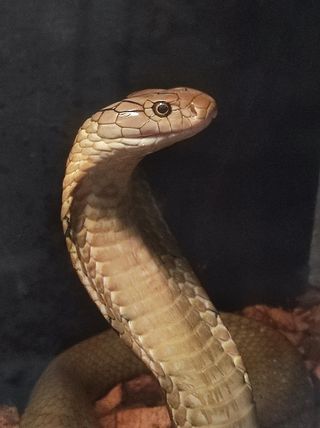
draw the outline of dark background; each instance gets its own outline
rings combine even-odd
[[[236,309],[250,303],[263,302],[290,306],[307,284],[307,265],[319,164],[319,104],[320,100],[319,65],[320,2],[314,1],[291,1],[204,0],[200,1],[58,0],[21,1],[1,0],[0,5],[0,79],[1,91],[0,106],[1,128],[0,155],[0,265],[1,375],[0,402],[23,405],[37,376],[52,356],[68,346],[104,328],[106,324],[73,273],[66,250],[59,218],[61,184],[66,156],[78,127],[88,115],[138,89],[153,87],[192,86],[214,95],[219,105],[219,117],[212,126],[189,142],[157,154],[145,160],[144,167],[172,229],[217,306],[224,309]]]

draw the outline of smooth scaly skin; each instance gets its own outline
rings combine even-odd
[[[100,111],[87,120],[81,128],[69,156],[64,183],[62,214],[67,241],[73,264],[92,298],[123,339],[152,371],[165,391],[172,418],[177,427],[257,427],[257,423],[251,388],[240,356],[230,335],[187,262],[183,259],[154,202],[147,187],[134,177],[134,169],[141,159],[147,154],[189,137],[207,126],[216,112],[215,101],[201,92],[184,88],[175,88],[170,90],[149,90],[129,95],[125,100]],[[172,112],[166,117],[159,117],[151,107],[160,100],[170,103]]]
[[[154,373],[165,392],[173,420],[177,427],[208,426],[233,427],[253,427],[257,425],[251,390],[241,359],[229,334],[187,262],[181,256],[147,189],[142,189],[140,184],[132,175],[137,163],[147,154],[186,138],[206,127],[216,113],[215,103],[212,98],[198,91],[183,88],[168,90],[150,90],[136,93],[96,114],[86,121],[77,136],[68,160],[64,185],[62,212],[72,260],[82,282],[101,311],[124,340]],[[159,117],[151,108],[159,101],[170,103],[172,112],[167,117]]]

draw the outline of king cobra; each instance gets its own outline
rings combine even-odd
[[[164,392],[173,426],[187,428],[191,427],[248,428],[262,427],[285,428],[312,427],[314,399],[312,386],[300,357],[284,338],[274,331],[255,322],[232,314],[218,314],[189,264],[183,257],[159,210],[146,182],[139,177],[136,167],[146,155],[191,137],[206,127],[217,114],[216,101],[198,90],[180,87],[167,90],[150,89],[132,93],[122,100],[100,110],[84,122],[77,135],[68,158],[63,186],[62,217],[64,231],[73,266],[92,299],[113,328],[68,350],[53,361],[37,383],[21,423],[22,428],[53,427],[98,427],[91,404],[118,382],[150,370],[157,379]]]

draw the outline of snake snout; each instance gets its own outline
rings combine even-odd
[[[192,102],[190,106],[190,109],[193,115],[199,120],[205,120],[209,122],[216,117],[218,112],[217,108],[217,104],[215,100],[213,98],[206,94],[201,94],[195,98]]]
[[[218,110],[216,101],[212,98],[211,100],[212,100],[209,106],[207,113],[207,117],[212,117],[210,118],[214,119],[216,118],[218,114]]]

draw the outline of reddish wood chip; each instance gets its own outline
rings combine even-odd
[[[164,398],[160,386],[154,377],[150,375],[141,375],[141,376],[117,386],[102,399],[97,402],[95,408],[98,417],[102,427],[115,428],[170,428],[171,424],[167,409],[164,403]]]
[[[106,396],[99,400],[95,403],[95,410],[98,417],[100,418],[111,412],[111,411],[117,407],[121,404],[123,395],[122,388],[122,384],[119,384],[110,391]]]
[[[15,407],[4,405],[0,406],[0,428],[19,428],[19,415],[16,407]]]
[[[167,410],[165,406],[159,406],[157,407],[144,407],[128,409],[121,409],[114,413],[103,417],[100,421],[102,428],[170,428],[171,424],[169,416]]]

